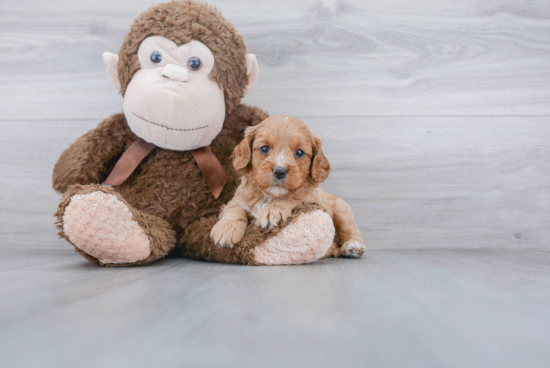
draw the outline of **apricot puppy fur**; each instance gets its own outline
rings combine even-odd
[[[255,221],[256,225],[264,228],[276,226],[289,217],[295,207],[303,203],[318,203],[333,219],[336,231],[335,243],[332,256],[360,257],[366,249],[350,207],[344,200],[319,188],[318,184],[326,180],[330,172],[330,165],[321,148],[322,138],[314,136],[306,125],[297,118],[285,116],[274,116],[264,120],[261,124],[247,128],[243,141],[236,146],[233,152],[233,166],[242,176],[242,180],[232,200],[221,210],[219,222],[213,227],[210,236],[219,246],[232,247],[242,239],[249,221]]]

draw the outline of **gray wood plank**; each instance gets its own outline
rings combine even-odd
[[[503,0],[463,1],[349,1],[256,1],[213,1],[241,31],[251,52],[258,54],[261,70],[260,82],[245,100],[278,114],[327,116],[408,115],[545,115],[550,114],[550,33],[550,0],[522,1]],[[122,103],[104,70],[101,59],[102,51],[117,51],[132,20],[141,12],[158,1],[105,1],[83,2],[30,0],[0,3],[0,101],[1,119],[99,119],[120,109]]]
[[[325,259],[310,265],[287,267],[251,267],[216,264],[168,258],[146,267],[109,270],[92,266],[56,236],[53,216],[59,197],[51,188],[51,169],[63,149],[106,116],[121,110],[122,100],[107,77],[100,58],[103,51],[117,51],[132,20],[157,0],[115,1],[22,0],[0,2],[0,231],[0,353],[3,365],[11,367],[231,366],[372,367],[545,367],[549,360],[550,302],[550,145],[550,0],[397,0],[375,1],[351,0],[212,0],[243,34],[250,51],[258,55],[261,71],[259,84],[245,100],[275,113],[301,116],[316,134],[321,134],[334,171],[323,187],[350,202],[369,249],[362,260]]]
[[[550,244],[550,162],[550,125],[547,117],[417,117],[413,118],[391,117],[302,117],[314,132],[323,136],[325,150],[334,170],[322,187],[346,199],[352,207],[368,247],[372,249],[476,248],[533,248],[548,249]],[[67,248],[67,243],[56,239],[52,214],[55,210],[59,197],[51,188],[52,167],[62,151],[79,136],[96,125],[98,121],[82,120],[69,122],[47,121],[24,121],[0,122],[0,170],[3,174],[0,178],[0,231],[2,247]]]
[[[362,260],[327,259],[310,265],[282,267],[256,267],[215,264],[179,259],[164,260],[146,267],[111,269],[95,267],[71,251],[4,250],[0,267],[0,353],[4,367],[220,367],[466,367],[546,367],[550,358],[548,343],[550,336],[550,253],[546,251],[505,250],[493,251],[369,251]]]

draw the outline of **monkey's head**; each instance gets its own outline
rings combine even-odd
[[[209,145],[222,129],[226,114],[230,113],[258,79],[258,65],[254,54],[246,55],[246,48],[243,40],[231,23],[226,20],[217,9],[211,6],[193,1],[174,1],[156,6],[141,14],[131,27],[118,54],[104,53],[103,58],[109,74],[124,97],[124,113],[130,128],[137,136],[160,147],[175,150],[191,150]]]

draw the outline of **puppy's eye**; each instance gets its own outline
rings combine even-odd
[[[269,151],[269,146],[262,146],[260,149],[260,150],[263,154],[267,154]]]
[[[162,59],[162,54],[158,51],[154,51],[151,55],[150,60],[151,58],[151,62],[155,65],[159,65],[161,63]]]
[[[297,149],[295,155],[296,153],[296,157],[301,158],[305,155],[304,151],[300,150],[302,149]]]

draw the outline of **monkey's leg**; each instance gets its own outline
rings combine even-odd
[[[121,195],[109,187],[93,184],[91,185],[74,185],[69,187],[59,204],[56,214],[59,231],[59,235],[74,245],[76,250],[93,263],[103,266],[122,266],[146,264],[163,257],[175,247],[175,233],[166,221],[155,216],[144,213],[133,208],[123,199]]]
[[[218,262],[257,265],[277,265],[310,263],[323,257],[332,245],[335,232],[333,222],[329,215],[320,209],[318,205],[307,204],[296,208],[288,220],[274,229],[263,229],[253,224],[249,225],[242,241],[232,248],[224,247],[215,244],[210,238],[210,231],[218,219],[217,216],[202,219],[190,225],[186,230],[181,242],[183,244],[181,254],[186,256]]]

